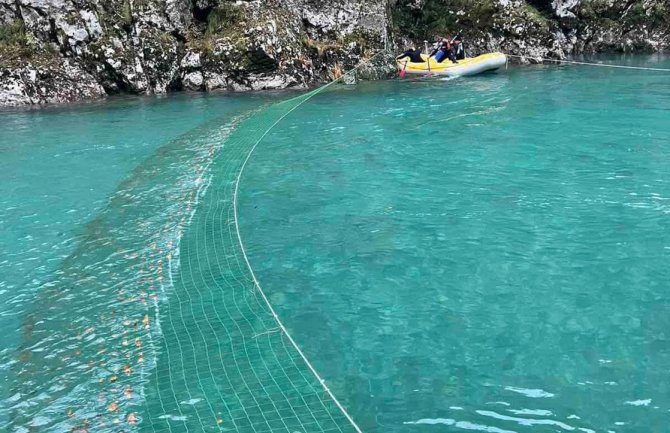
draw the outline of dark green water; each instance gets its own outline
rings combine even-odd
[[[257,147],[238,186],[240,233],[256,275],[292,336],[365,432],[528,431],[664,432],[670,417],[668,259],[670,255],[670,74],[566,67],[527,67],[468,79],[395,81],[329,89],[293,111]],[[0,429],[13,432],[351,431],[282,335],[256,291],[238,247],[231,200],[239,169],[255,139],[271,121],[243,124],[231,141],[225,140],[249,112],[269,100],[267,96],[203,97],[190,95],[158,100],[129,100],[70,109],[0,114],[0,331]],[[640,58],[621,61],[670,68],[668,60]]]

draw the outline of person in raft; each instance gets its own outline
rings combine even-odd
[[[409,58],[411,63],[424,63],[425,61],[421,56],[422,51],[421,48],[411,48],[407,50],[404,53],[397,57],[396,58],[397,60],[401,60],[405,58]]]
[[[461,34],[459,33],[454,39],[453,47],[456,60],[462,60],[466,58],[466,56]]]
[[[441,64],[445,59],[449,59],[454,63],[458,63],[454,54],[453,48],[450,41],[444,37],[438,46],[438,47],[434,49],[429,58],[434,56],[436,61]]]

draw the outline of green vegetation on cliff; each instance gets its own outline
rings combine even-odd
[[[474,2],[470,0],[426,0],[422,7],[417,7],[414,0],[399,0],[394,9],[392,17],[395,30],[413,40],[433,40],[435,37],[454,33],[461,29],[479,30],[489,27],[497,10],[494,0],[483,0]]]
[[[607,0],[585,0],[580,5],[578,12],[580,18],[596,25],[607,26],[620,26],[626,31],[632,30],[637,26],[645,26],[651,28],[661,28],[670,29],[670,5],[659,2],[632,1],[618,7],[613,7]]]
[[[8,24],[0,25],[0,64],[23,58],[31,57],[33,51],[28,42],[23,22],[18,20]]]
[[[552,40],[560,41],[566,38],[560,34],[577,36],[577,43],[565,47],[565,52],[598,51],[656,50],[667,45],[670,32],[670,4],[665,0],[631,0],[624,2],[613,2],[609,0],[583,0],[564,5],[551,0],[527,0],[523,2],[506,3],[496,0],[398,0],[392,9],[392,23],[395,33],[416,41],[433,40],[437,37],[451,35],[460,30],[465,30],[470,39],[474,37],[507,39],[514,38],[525,41],[527,46],[539,43],[552,45]]]
[[[215,6],[207,16],[207,33],[213,34],[222,33],[222,34],[234,32],[240,23],[244,22],[244,12],[242,8],[234,3],[232,3],[222,0]]]

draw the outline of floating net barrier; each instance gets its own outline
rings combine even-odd
[[[208,122],[166,144],[137,168],[119,186],[103,210],[82,228],[74,249],[49,279],[29,294],[26,290],[8,301],[21,316],[21,344],[15,351],[5,350],[0,353],[3,381],[0,409],[0,431],[23,433],[34,432],[109,432],[152,431],[151,417],[163,415],[151,413],[146,391],[161,359],[160,347],[162,343],[161,308],[168,303],[169,284],[165,263],[178,253],[179,242],[193,214],[195,203],[206,188],[213,157],[222,145],[222,141],[242,118]]]
[[[241,123],[225,141],[212,166],[212,177],[206,193],[201,195],[193,218],[180,243],[179,254],[168,259],[166,274],[172,276],[167,304],[161,307],[160,322],[163,336],[156,368],[146,390],[146,401],[154,404],[144,416],[151,417],[152,431],[189,432],[235,431],[242,432],[362,432],[358,426],[306,357],[280,320],[255,276],[246,254],[238,223],[237,198],[244,169],[256,148],[273,128],[294,110],[351,72],[330,83],[310,92],[265,108]]]
[[[545,63],[562,64],[582,66],[606,68],[643,71],[649,71],[670,73],[670,68],[645,67],[641,66],[636,66],[612,64],[600,62],[594,62],[576,61],[565,59],[558,59],[538,57],[527,55],[526,56],[520,55],[506,54],[507,57],[516,58],[522,60],[532,59],[540,63]]]
[[[22,305],[22,335],[19,349],[0,353],[0,362],[8,376],[0,401],[0,430],[14,433],[53,432],[83,433],[176,432],[276,432],[299,433],[326,432],[362,432],[280,321],[249,264],[239,230],[236,206],[243,170],[257,146],[275,125],[306,101],[357,70],[360,66],[318,89],[235,118],[207,123],[165,145],[120,185],[104,210],[84,227],[75,250],[62,262],[52,279],[37,287],[34,297]]]

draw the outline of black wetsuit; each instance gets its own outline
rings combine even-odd
[[[459,60],[465,59],[465,52],[464,47],[462,43],[461,43],[455,46],[455,57],[458,61]]]
[[[442,63],[445,59],[449,59],[454,63],[458,63],[454,54],[452,47],[445,43],[442,43],[438,49],[434,50],[431,54],[431,56],[435,56],[438,63]],[[442,54],[438,56],[438,52],[442,52]]]
[[[397,57],[397,60],[400,60],[409,57],[411,62],[416,63],[421,63],[425,62],[423,58],[421,56],[421,49],[410,49],[406,51],[401,55]]]

